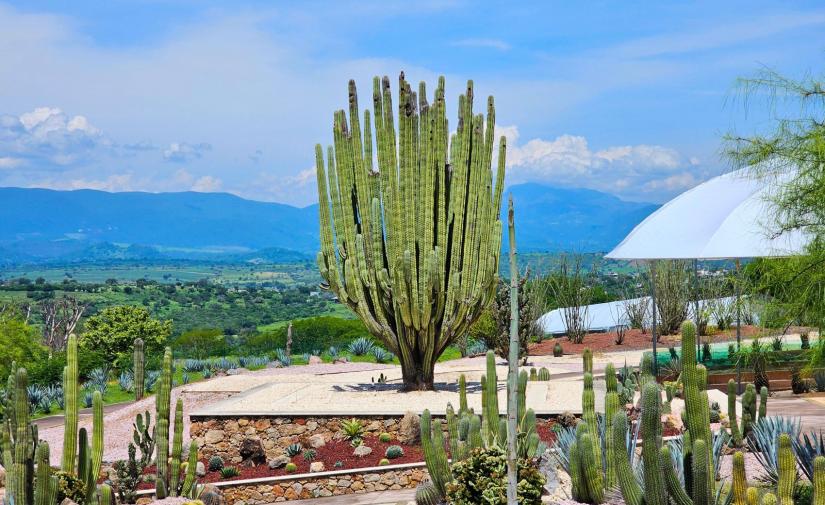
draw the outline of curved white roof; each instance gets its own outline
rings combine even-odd
[[[800,232],[787,233],[776,237],[770,237],[767,230],[772,218],[771,190],[776,184],[748,176],[746,168],[713,178],[683,193],[667,203],[635,227],[625,239],[605,257],[615,259],[713,259],[787,256],[801,253],[809,239]]]

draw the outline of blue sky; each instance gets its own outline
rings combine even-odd
[[[719,156],[721,135],[732,130],[748,133],[770,125],[767,115],[745,112],[735,90],[735,80],[766,66],[792,76],[821,73],[825,46],[825,7],[819,2],[435,2],[257,2],[177,1],[29,2],[0,3],[0,185],[150,191],[228,191],[248,198],[304,205],[315,201],[313,149],[316,142],[331,143],[331,112],[346,105],[346,81],[354,77],[362,90],[361,105],[367,105],[372,75],[396,75],[403,69],[410,80],[434,83],[440,73],[447,77],[451,118],[466,79],[474,79],[478,96],[496,96],[498,129],[509,138],[508,183],[533,182],[604,190],[631,200],[662,201],[729,167]]]

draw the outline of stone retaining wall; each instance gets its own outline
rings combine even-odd
[[[294,443],[301,443],[306,447],[312,446],[312,437],[323,438],[325,442],[342,437],[341,422],[346,418],[336,417],[220,417],[202,418],[191,416],[190,437],[198,442],[201,460],[216,455],[220,456],[228,465],[241,463],[240,448],[245,439],[259,440],[269,460],[282,456],[286,447]],[[388,432],[400,441],[404,442],[405,438],[400,417],[386,416],[371,416],[361,420],[365,425],[365,434],[376,436],[383,432]]]
[[[365,493],[376,491],[414,488],[427,477],[426,469],[422,467],[383,471],[375,471],[337,475],[319,475],[318,477],[298,476],[295,479],[268,483],[256,483],[220,486],[228,505],[254,505],[303,499]]]

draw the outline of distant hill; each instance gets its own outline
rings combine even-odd
[[[124,192],[114,193],[92,190],[59,191],[43,189],[0,188],[0,264],[134,260],[197,259],[224,261],[290,262],[312,259],[318,249],[317,204],[302,208],[283,204],[251,201],[230,194],[185,192],[167,193]],[[640,221],[658,207],[652,204],[628,202],[598,191],[549,187],[536,184],[523,184],[507,188],[516,201],[518,250],[526,252],[572,250],[580,252],[604,251],[613,247]]]
[[[550,252],[569,251],[582,253],[587,252],[607,252],[620,242],[634,227],[651,213],[660,207],[656,204],[624,201],[610,194],[588,189],[551,187],[538,184],[529,183],[511,186],[506,191],[513,196],[516,221],[516,241],[519,252]],[[502,222],[506,223],[506,203],[502,203]],[[503,242],[508,243],[505,232]]]

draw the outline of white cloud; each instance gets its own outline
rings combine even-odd
[[[586,187],[637,198],[654,196],[655,200],[696,184],[698,180],[690,170],[698,170],[698,160],[686,158],[672,148],[654,145],[634,145],[612,146],[596,150],[591,148],[585,137],[565,134],[550,140],[538,138],[520,144],[518,127],[496,125],[496,136],[504,135],[508,141],[507,155],[508,183],[537,182],[554,185]]]
[[[11,169],[16,168],[24,164],[24,162],[22,159],[11,157],[6,156],[4,157],[0,157],[0,169]]]
[[[192,191],[203,192],[214,192],[218,191],[222,188],[223,182],[219,179],[212,176],[204,176],[197,179],[192,186]]]
[[[183,163],[191,161],[195,159],[200,159],[205,151],[210,151],[213,147],[208,143],[190,144],[183,142],[173,142],[163,152],[163,156],[164,160],[177,163]]]

